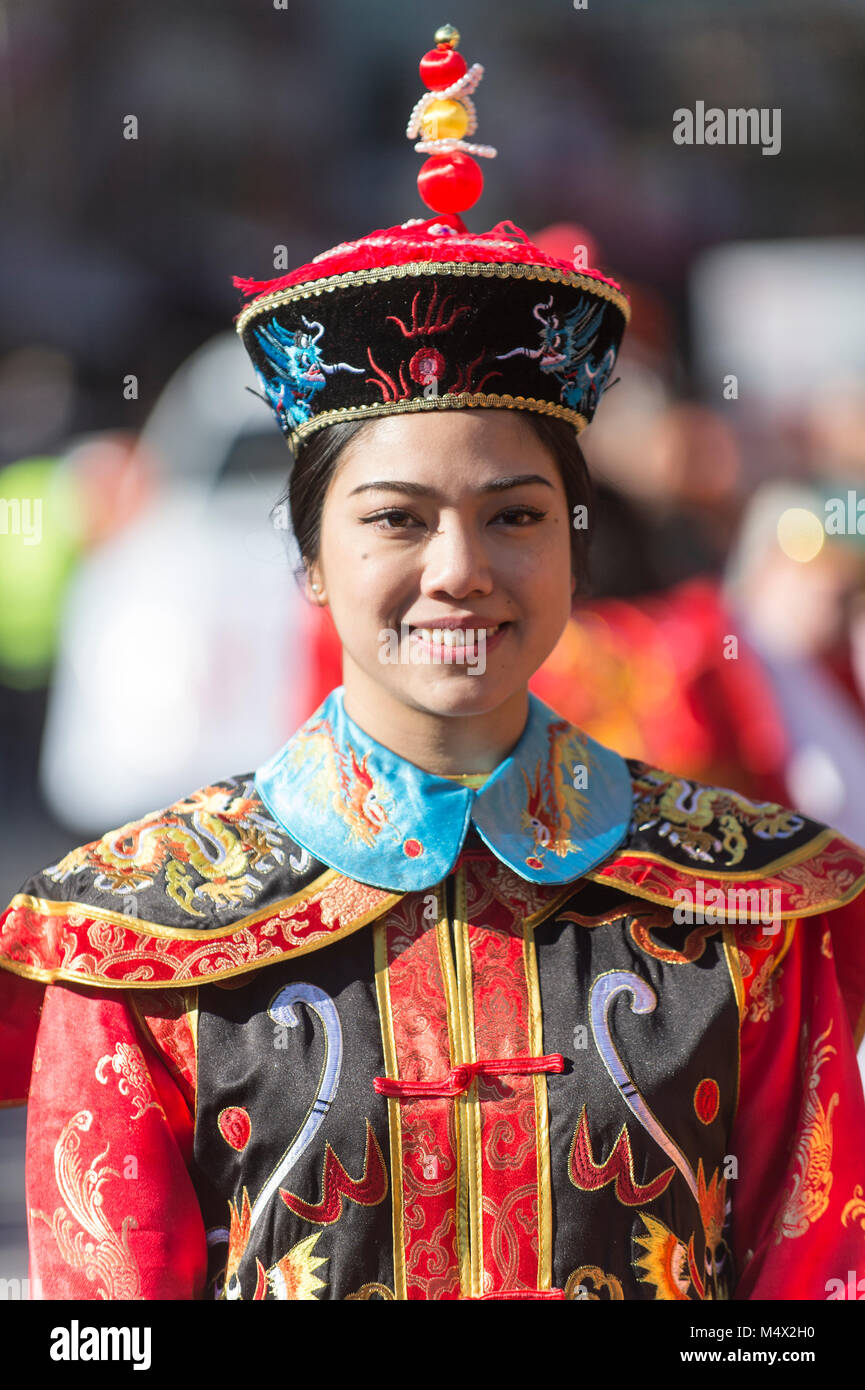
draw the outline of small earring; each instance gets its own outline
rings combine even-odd
[[[319,588],[319,584],[315,583],[311,585],[313,592],[318,592]]]

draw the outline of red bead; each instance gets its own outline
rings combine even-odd
[[[481,195],[483,187],[483,175],[476,161],[465,153],[456,151],[452,153],[431,155],[425,162],[418,175],[418,190],[423,201],[435,212],[448,213],[459,213],[473,206]]]
[[[462,77],[467,71],[467,65],[463,57],[449,46],[441,45],[427,52],[420,62],[419,69],[421,80],[428,89],[434,90],[449,86]]]

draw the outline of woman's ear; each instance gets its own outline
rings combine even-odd
[[[305,589],[306,595],[309,600],[319,605],[324,605],[326,599],[320,575],[316,566],[312,565],[306,568]]]

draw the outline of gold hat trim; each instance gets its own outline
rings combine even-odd
[[[295,454],[305,438],[324,426],[364,416],[372,417],[435,409],[449,409],[465,407],[481,407],[530,410],[564,419],[573,424],[578,435],[589,423],[582,414],[567,407],[541,399],[482,393],[444,394],[439,397],[411,397],[402,401],[373,403],[321,412],[285,436],[290,447]]]
[[[494,278],[521,278],[562,284],[585,290],[599,298],[608,300],[618,308],[627,323],[631,314],[630,304],[622,292],[592,277],[532,263],[508,262],[434,262],[426,261],[354,271],[315,281],[307,281],[253,300],[241,312],[236,322],[236,331],[241,335],[252,318],[293,301],[315,297],[343,288],[376,283],[396,278],[449,275]]]

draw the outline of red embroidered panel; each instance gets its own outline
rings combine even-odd
[[[482,1198],[483,1294],[539,1288],[538,1171],[534,1077],[527,1074],[477,1078],[477,1090],[481,1120],[479,1161]],[[471,922],[468,932],[473,982],[474,1036],[477,1057],[530,1057],[533,1051],[529,1032],[529,1003],[523,952],[522,914],[483,890],[494,871],[492,864],[467,867],[469,897],[490,897],[483,905],[482,923]],[[474,917],[480,904],[474,905],[468,915]]]
[[[402,1154],[402,1191],[406,1294],[409,1299],[458,1299],[460,1284],[456,1236],[456,1195],[457,1165],[453,1101],[444,1097],[415,1097],[390,1102],[398,1108]],[[439,954],[436,924],[423,916],[428,895],[410,894],[385,917],[384,927],[391,1014],[397,1076],[403,1081],[432,1081],[447,1077],[451,1064],[446,990]],[[393,1173],[394,1201],[398,1200],[398,1175]]]
[[[379,914],[398,895],[353,881],[330,870],[305,891],[237,922],[226,930],[171,929],[75,903],[58,903],[17,895],[0,918],[0,954],[15,973],[41,980],[63,979],[104,985],[125,983],[138,987],[193,984],[212,978],[224,978],[282,958],[291,953],[303,954],[358,929]]]
[[[601,867],[585,875],[598,883],[607,883],[656,901],[675,902],[676,889],[685,889],[693,896],[696,880],[700,880],[707,908],[716,901],[711,895],[733,888],[776,894],[771,909],[784,916],[813,914],[846,903],[863,890],[863,852],[843,836],[828,828],[800,851],[774,861],[761,872],[718,870],[709,865],[683,869],[668,861],[652,858],[638,851],[620,850]],[[756,914],[744,900],[741,913],[721,911],[720,916],[745,917]]]

